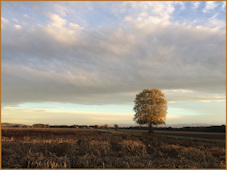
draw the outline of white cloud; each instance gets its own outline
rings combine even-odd
[[[187,89],[165,89],[161,91],[165,94],[168,103],[173,103],[185,101],[189,101],[204,102],[225,102],[226,98],[226,96],[222,93],[209,93],[201,91],[195,91]]]
[[[215,19],[219,14],[218,13],[214,15],[210,18],[208,19],[210,20]]]
[[[17,22],[19,21],[15,18],[12,19],[16,22]]]
[[[207,103],[216,102],[225,102],[227,100],[223,99],[221,100],[197,100],[197,102],[203,102]]]
[[[167,120],[177,119],[181,119],[183,117],[179,115],[171,115],[167,114],[166,117]]]
[[[218,15],[219,17],[219,13],[214,14],[212,17],[209,18],[207,24],[206,22],[206,26],[217,30],[226,30],[226,22],[217,18]]]
[[[66,26],[67,20],[62,18],[56,14],[53,14],[51,13],[50,12],[49,17],[52,21],[51,26],[56,27],[63,27],[65,24]]]
[[[180,10],[185,10],[186,8],[183,2],[179,1],[176,1],[173,3],[181,6]]]
[[[16,24],[14,25],[16,29],[20,29],[23,28],[19,25]]]
[[[148,18],[152,16],[157,18],[158,19],[163,21],[167,21],[169,20],[171,15],[174,11],[175,10],[174,5],[175,4],[171,2],[167,2],[149,1],[136,2],[132,1],[128,1],[121,4],[115,3],[117,4],[112,5],[112,11],[114,15],[118,16],[118,17],[123,15],[124,16],[123,19],[125,20],[130,19],[128,18],[139,21],[138,20],[142,22],[147,20]],[[182,6],[183,4],[180,3],[182,10],[184,6]]]
[[[217,2],[213,1],[207,1],[206,4],[205,8],[203,10],[204,13],[206,13],[214,9],[218,6]]]
[[[77,42],[76,38],[78,38],[78,32],[82,31],[83,29],[83,27],[82,27],[77,24],[69,22],[65,19],[56,14],[49,13],[49,17],[50,21],[48,24],[49,25],[41,25],[39,31],[44,31],[44,34],[47,34],[47,36],[51,36],[54,39],[60,43],[68,44],[72,44]]]
[[[126,21],[132,21],[134,19],[132,17],[128,16],[127,16],[123,19]]]
[[[194,9],[197,9],[199,7],[200,3],[199,1],[194,1],[196,2],[191,2],[193,6]]]
[[[73,27],[71,28],[76,29],[83,30],[84,28],[79,26],[78,24],[70,23],[69,22],[69,27]]]
[[[10,23],[9,20],[5,19],[6,18],[1,17],[1,21],[6,24],[9,24]]]
[[[68,10],[67,7],[66,7],[62,4],[55,4],[54,7],[55,10],[60,16],[65,17]]]
[[[226,1],[224,1],[223,0],[221,9],[224,10],[226,9]]]

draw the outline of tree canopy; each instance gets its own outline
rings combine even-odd
[[[166,117],[167,111],[167,102],[165,99],[165,95],[159,90],[154,88],[154,89],[149,90],[147,89],[144,90],[140,93],[136,95],[136,98],[134,102],[135,103],[134,110],[135,111],[134,120],[137,123],[141,125],[143,125],[145,124],[149,126],[150,132],[152,132],[152,126],[154,125],[156,126],[161,124],[165,124]]]
[[[104,127],[102,128],[108,129],[109,128],[108,124],[106,124],[102,126]]]
[[[119,127],[116,123],[114,126],[114,127],[116,131],[120,128]]]

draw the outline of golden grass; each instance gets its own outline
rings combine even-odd
[[[134,135],[131,133],[112,133],[107,131],[91,130],[79,130],[70,130],[36,129],[35,130],[29,129],[25,130],[15,129],[2,129],[2,164],[3,168],[225,168],[225,143],[223,142],[204,141],[184,139],[177,139],[163,136],[139,134]]]

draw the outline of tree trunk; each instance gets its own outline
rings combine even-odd
[[[154,133],[153,128],[151,122],[149,125],[149,129],[148,133]]]

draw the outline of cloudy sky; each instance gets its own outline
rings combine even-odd
[[[70,125],[74,124],[101,125],[105,123],[111,124],[134,125],[133,118],[134,113],[133,109],[135,96],[144,89],[158,88],[165,94],[168,104],[167,125],[190,123],[225,124],[226,116],[226,1],[212,2],[186,2],[172,1],[164,2],[82,2],[11,2],[3,1],[1,12],[1,31],[2,39],[1,46],[2,106],[1,110],[2,122],[31,124],[35,123],[62,124]]]

